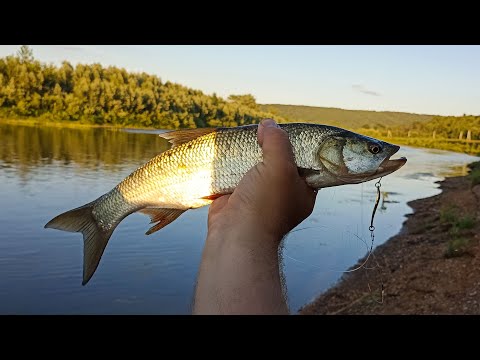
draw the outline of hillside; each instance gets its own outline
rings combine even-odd
[[[377,128],[398,126],[411,124],[415,122],[426,122],[432,119],[433,115],[416,114],[396,112],[383,112],[359,110],[348,110],[332,108],[292,105],[268,104],[259,105],[260,109],[266,112],[270,112],[284,118],[289,122],[293,121],[319,123],[352,129],[376,127]]]

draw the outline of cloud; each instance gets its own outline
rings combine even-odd
[[[353,84],[355,85],[352,85],[352,89],[356,91],[360,92],[364,94],[375,96],[381,96],[381,94],[377,92],[367,89],[362,85],[357,84]]]

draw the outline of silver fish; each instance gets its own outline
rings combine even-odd
[[[88,282],[96,270],[110,237],[119,223],[129,214],[139,211],[151,217],[151,223],[156,223],[145,234],[152,234],[172,222],[187,210],[210,204],[215,198],[232,192],[248,170],[262,161],[262,151],[257,141],[257,124],[232,128],[205,128],[167,132],[160,135],[172,143],[172,148],[158,155],[132,173],[110,191],[92,202],[59,215],[46,224],[44,228],[52,228],[72,232],[82,232],[84,241],[83,285]],[[315,189],[363,182],[390,174],[406,164],[406,158],[391,160],[391,156],[399,150],[398,146],[336,127],[313,124],[291,123],[278,125],[287,132],[293,148],[295,160],[300,174],[309,186]]]

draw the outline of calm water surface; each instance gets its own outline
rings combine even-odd
[[[109,190],[134,170],[152,157],[168,148],[168,144],[153,132],[94,129],[71,129],[0,125],[0,314],[189,314],[196,276],[206,233],[207,207],[189,211],[173,223],[151,236],[144,236],[150,219],[140,214],[129,215],[115,230],[94,276],[87,286],[81,286],[83,248],[82,235],[43,228],[44,224],[60,213],[91,201]],[[337,281],[345,270],[366,254],[370,238],[368,228],[376,193],[374,181],[362,184],[323,189],[319,192],[314,212],[286,238],[283,251],[283,266],[288,290],[289,304],[294,312]],[[375,245],[381,244],[400,230],[405,217],[412,210],[405,204],[410,200],[439,194],[437,182],[445,176],[465,173],[467,164],[480,158],[450,152],[403,147],[399,154],[408,158],[407,166],[382,180],[382,202],[375,219]]]

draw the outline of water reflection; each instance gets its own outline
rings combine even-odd
[[[59,166],[68,166],[73,162],[81,169],[95,170],[100,167],[112,170],[136,160],[142,161],[152,155],[163,151],[169,148],[168,142],[158,136],[154,136],[143,133],[114,129],[92,128],[94,129],[82,128],[38,127],[10,125],[0,125],[0,158],[3,162],[2,167],[14,169],[19,176],[28,177],[29,172],[39,166],[51,165],[55,162],[60,162]]]
[[[0,313],[71,313],[128,314],[132,313],[189,314],[196,275],[206,233],[207,207],[187,212],[175,222],[150,237],[144,236],[149,220],[141,215],[134,214],[125,219],[114,233],[94,278],[87,286],[81,287],[82,267],[82,243],[80,234],[44,230],[43,225],[55,215],[88,202],[109,190],[140,165],[169,147],[168,143],[156,135],[159,131],[84,129],[0,125],[0,230]],[[365,254],[369,246],[369,224],[376,195],[375,180],[364,184],[323,189],[319,192],[315,208],[311,216],[284,240],[284,268],[288,289],[289,304],[294,311],[337,281],[344,270]],[[399,231],[407,213],[412,212],[406,203],[416,198],[434,195],[439,191],[436,182],[448,174],[461,174],[467,171],[466,164],[478,159],[467,155],[403,147],[397,155],[408,157],[408,164],[397,172],[382,179],[381,199],[375,219],[375,245],[380,244]]]

